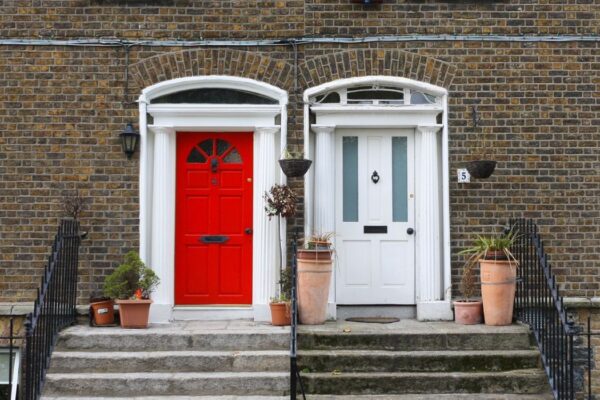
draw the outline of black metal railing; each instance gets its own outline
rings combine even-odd
[[[79,232],[79,223],[74,220],[62,220],[52,246],[52,250],[42,276],[41,283],[41,288],[37,290],[37,297],[34,303],[33,311],[26,316],[24,326],[24,333],[20,336],[16,333],[11,319],[8,337],[0,338],[8,341],[9,352],[12,357],[20,346],[23,352],[21,356],[21,374],[18,397],[23,400],[38,400],[41,394],[52,351],[60,330],[76,322],[76,307],[78,252],[80,241],[82,237]],[[9,391],[13,390],[12,379],[13,359],[9,356]]]
[[[297,233],[296,233],[292,242],[291,282],[291,304],[290,355],[290,399],[295,400],[297,395],[298,384],[299,385],[303,399],[306,399],[304,390],[300,374],[297,363],[297,337],[298,315],[297,275]]]
[[[518,236],[511,250],[519,263],[517,271],[517,290],[515,302],[515,317],[530,326],[535,337],[546,373],[555,398],[559,400],[572,400],[580,389],[576,383],[576,370],[583,370],[576,357],[581,330],[568,316],[558,285],[536,225],[532,220],[519,219],[510,221],[511,228]],[[588,333],[587,352],[588,367],[591,364],[591,344]],[[590,389],[587,394],[589,399],[593,398]],[[588,368],[588,379],[591,379],[591,370]]]

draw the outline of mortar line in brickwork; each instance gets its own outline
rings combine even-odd
[[[111,39],[67,39],[63,40],[53,39],[0,39],[0,45],[54,46],[133,46],[166,47],[238,46],[242,47],[253,46],[267,46],[297,44],[295,45],[326,43],[338,43],[342,44],[388,42],[405,42],[426,41],[430,42],[455,41],[500,42],[600,42],[600,35],[585,36],[579,35],[393,35],[389,36],[351,37],[311,37],[259,40],[197,40],[193,41],[179,40],[133,40]]]

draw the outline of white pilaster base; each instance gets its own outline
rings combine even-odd
[[[450,321],[454,319],[453,312],[451,308],[451,301],[426,301],[424,302],[417,302],[417,319],[420,321]]]

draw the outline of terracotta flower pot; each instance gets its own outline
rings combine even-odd
[[[475,300],[473,301],[455,301],[454,304],[455,322],[459,324],[467,325],[478,324],[482,323],[483,319],[483,312],[482,301]]]
[[[116,300],[116,304],[120,305],[119,306],[121,328],[147,328],[148,326],[149,310],[153,300],[147,299],[148,300],[141,299],[143,300]]]
[[[290,304],[286,302],[280,302],[278,303],[270,303],[270,308],[272,320],[272,325],[277,326],[286,326],[291,325],[291,313]]]
[[[90,303],[90,307],[92,308],[94,321],[95,325],[100,326],[110,325],[114,324],[114,302],[111,300],[104,300],[102,301]]]
[[[327,249],[311,250],[305,249],[301,249],[297,251],[297,256],[298,260],[331,260],[332,256],[332,250]]]
[[[311,259],[298,258],[298,301],[299,319],[300,323],[311,325],[324,324],[326,317],[327,305],[332,268],[332,263],[329,251],[329,259],[319,259],[316,255]]]
[[[483,259],[479,260],[481,271],[481,287],[485,324],[494,326],[509,325],[512,323],[513,308],[516,288],[516,271],[517,265],[515,261],[501,260],[490,260]]]

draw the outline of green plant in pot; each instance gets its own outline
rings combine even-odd
[[[516,230],[509,233],[486,237],[478,235],[472,246],[464,249],[458,254],[469,255],[464,268],[468,270],[474,269],[476,265],[480,264],[481,287],[484,317],[486,325],[510,325],[512,321],[512,316],[516,287],[516,270],[518,262],[510,250],[518,237]]]
[[[476,280],[475,271],[476,263],[467,262],[463,267],[462,276],[460,284],[460,289],[463,297],[458,300],[454,301],[455,322],[459,324],[468,325],[481,323],[483,320],[483,311],[482,300],[474,298],[476,291]]]
[[[291,324],[290,302],[291,292],[291,271],[289,268],[283,269],[283,251],[281,247],[283,245],[281,236],[280,225],[281,218],[288,218],[293,217],[296,213],[296,203],[297,197],[291,188],[286,185],[274,184],[269,191],[264,194],[265,203],[265,210],[268,218],[277,217],[277,224],[279,240],[279,274],[280,278],[276,296],[271,298],[269,306],[271,311],[272,321],[272,325],[281,326]]]
[[[146,266],[135,251],[131,251],[125,255],[124,263],[119,266],[113,273],[106,277],[104,288],[104,292],[105,296],[116,299],[116,303],[119,307],[120,320],[122,328],[147,328],[148,324],[149,311],[152,301],[149,296],[159,283],[159,279],[151,268]]]

